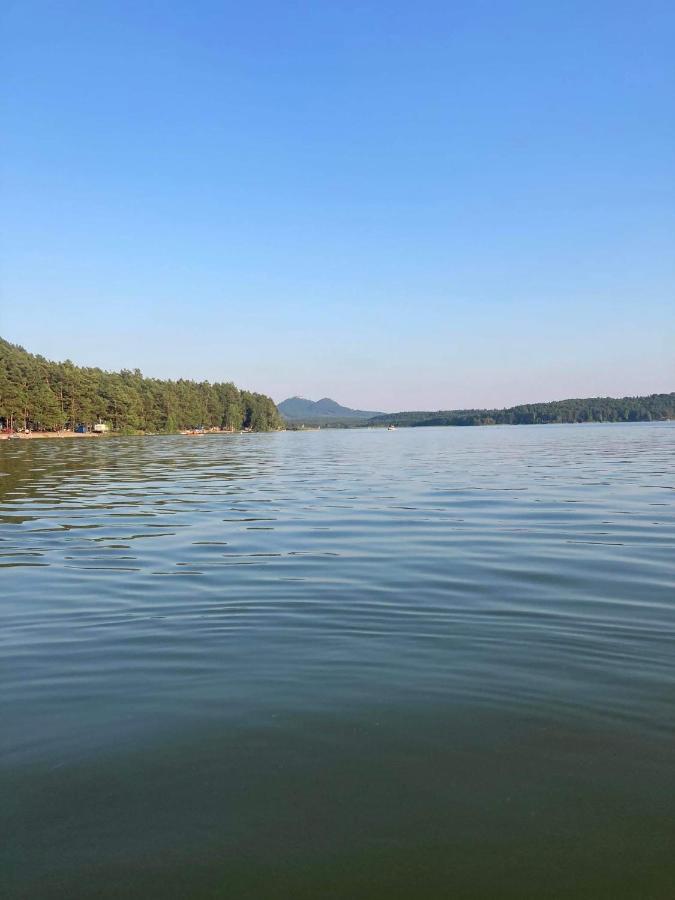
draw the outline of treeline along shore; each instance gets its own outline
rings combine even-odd
[[[271,397],[238,389],[234,384],[201,382],[181,379],[175,381],[145,378],[138,369],[109,372],[100,369],[76,366],[71,361],[53,362],[0,338],[0,426],[6,429],[27,430],[58,434],[104,421],[112,431],[120,433],[171,433],[190,428],[265,431],[283,428],[284,424]]]
[[[402,427],[503,425],[580,423],[591,422],[629,422],[675,420],[675,392],[636,397],[571,399],[550,402],[521,405],[503,409],[473,409],[430,412],[402,412],[377,416],[366,421],[369,426],[383,426],[394,425]]]

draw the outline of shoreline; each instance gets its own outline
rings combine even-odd
[[[108,431],[103,433],[91,432],[76,432],[68,430],[56,431],[41,431],[0,433],[0,441],[16,440],[53,439],[88,438],[131,437],[168,436],[188,436],[229,435],[244,433],[256,433],[254,432],[243,432],[226,429],[218,430],[162,432],[137,432],[133,434],[124,434],[120,432]]]
[[[15,440],[17,439],[26,440],[46,438],[53,439],[76,438],[96,438],[104,436],[95,432],[82,433],[70,431],[47,432],[39,431],[24,433],[16,432],[9,434],[0,434],[0,440]]]
[[[304,433],[322,431],[357,431],[361,430],[376,431],[389,431],[387,426],[378,424],[367,426],[360,425],[348,428],[340,427],[333,428],[329,426],[279,429],[263,432],[221,430],[168,432],[138,432],[131,434],[109,431],[104,433],[63,431],[35,431],[27,433],[0,433],[0,441],[19,440],[84,438],[86,439],[118,437],[138,437],[171,436],[202,437],[212,435],[230,435],[264,433]],[[426,427],[451,428],[517,427],[521,426],[528,427],[584,425],[601,425],[605,426],[620,425],[665,424],[675,420],[669,419],[604,422],[594,420],[586,422],[510,423],[479,424],[463,426],[457,425],[437,425],[433,426],[405,425],[396,425],[396,430],[402,429],[406,430]]]

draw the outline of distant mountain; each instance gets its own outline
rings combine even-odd
[[[329,398],[323,398],[317,401],[313,401],[296,396],[285,400],[277,405],[278,411],[288,420],[296,420],[359,419],[366,420],[374,416],[383,414],[377,412],[351,409],[343,406]]]

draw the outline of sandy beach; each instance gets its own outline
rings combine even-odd
[[[101,434],[92,432],[82,433],[71,431],[32,431],[26,432],[0,433],[0,440],[13,440],[20,439],[24,440],[48,438],[52,439],[67,438],[97,438],[102,436]]]

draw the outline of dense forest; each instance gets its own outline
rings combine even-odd
[[[466,426],[500,424],[537,424],[603,422],[631,422],[675,419],[675,393],[639,397],[574,399],[521,405],[505,409],[480,410],[476,409],[429,412],[406,412],[382,415],[369,420],[368,425],[431,426]]]
[[[138,369],[112,373],[96,368],[79,367],[68,361],[57,363],[46,360],[0,338],[0,426],[38,430],[72,429],[82,423],[88,425],[103,420],[116,432],[169,432],[198,427],[237,430],[244,428],[261,431],[283,428],[283,422],[272,400],[267,396],[240,390],[231,383],[198,382],[181,379],[176,381],[145,378]]]

